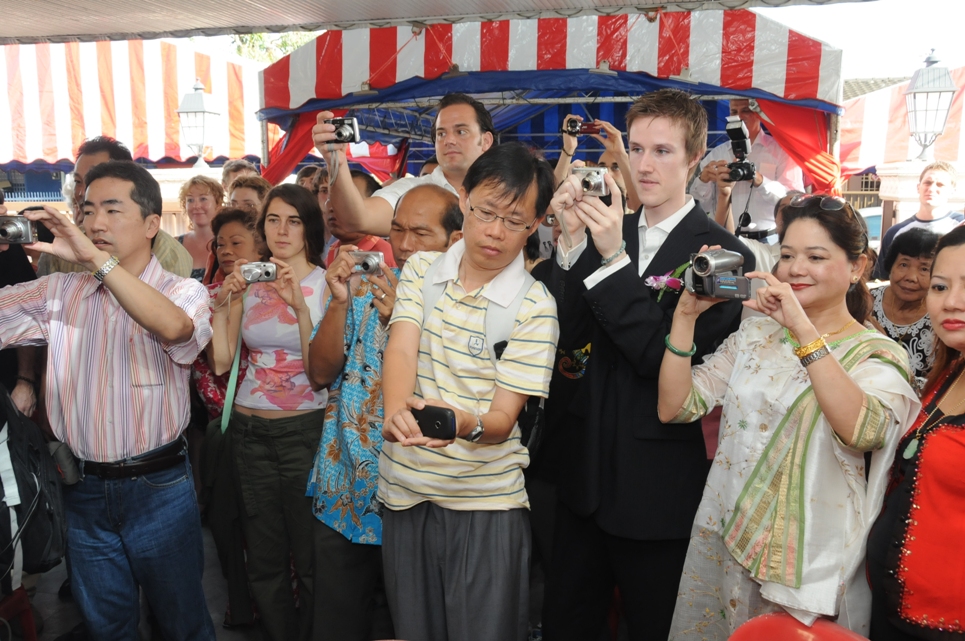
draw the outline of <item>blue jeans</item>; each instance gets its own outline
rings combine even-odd
[[[215,640],[215,631],[202,588],[203,545],[199,513],[188,460],[171,468],[134,478],[107,480],[89,475],[66,489],[67,538],[71,564],[73,594],[94,640],[136,641],[139,616],[139,587],[143,589],[167,641]]]

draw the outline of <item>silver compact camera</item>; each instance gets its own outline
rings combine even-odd
[[[746,300],[750,298],[750,280],[742,275],[744,258],[740,253],[718,249],[691,255],[691,267],[686,270],[684,280],[687,290],[696,295],[712,298]]]
[[[247,283],[266,282],[276,281],[277,275],[277,267],[274,263],[268,262],[252,262],[240,266],[242,276]]]
[[[38,242],[39,239],[37,225],[23,216],[15,215],[0,216],[0,242],[8,244],[27,244]]]
[[[571,169],[571,173],[579,178],[583,191],[584,195],[589,196],[605,197],[609,195],[609,191],[603,175],[608,174],[608,169],[603,167],[576,167]]]
[[[343,143],[359,143],[361,140],[357,119],[353,117],[347,118],[335,118],[324,121],[327,123],[334,125],[336,128],[334,132],[336,141]]]
[[[356,263],[354,271],[368,275],[383,276],[381,265],[384,261],[384,254],[380,252],[355,251],[350,253],[350,255]]]

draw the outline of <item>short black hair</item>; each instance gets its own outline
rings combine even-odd
[[[107,152],[111,161],[133,161],[133,156],[129,149],[122,143],[108,136],[99,136],[86,140],[81,144],[77,152],[77,157],[84,155],[90,155]]]
[[[935,254],[935,248],[941,236],[925,228],[913,228],[896,235],[891,244],[884,263],[885,273],[889,275],[899,255],[922,259],[933,259]]]
[[[537,189],[535,211],[537,221],[544,216],[553,196],[555,185],[554,172],[547,162],[528,147],[518,141],[493,146],[479,157],[470,167],[463,182],[463,187],[467,194],[480,185],[489,184],[501,190],[502,195],[510,196],[512,202],[516,202],[526,194],[534,183]]]
[[[443,96],[438,105],[437,115],[433,122],[431,130],[431,136],[435,141],[436,133],[436,122],[438,118],[438,113],[447,107],[461,104],[465,104],[470,106],[475,110],[477,122],[481,133],[491,132],[495,140],[496,132],[491,115],[488,110],[481,102],[466,94],[462,93],[450,93]]]
[[[311,263],[316,266],[324,266],[324,257],[322,253],[324,248],[324,225],[322,219],[322,213],[316,197],[311,191],[296,184],[289,183],[279,185],[271,189],[265,197],[261,213],[258,219],[257,226],[258,233],[267,240],[265,233],[265,216],[273,200],[278,199],[295,208],[304,227],[304,235],[307,259]]]
[[[526,259],[530,261],[537,261],[540,257],[541,242],[538,230],[534,228],[533,232],[528,236],[526,244],[524,247],[524,254]]]
[[[364,181],[366,189],[366,193],[363,194],[364,197],[370,197],[381,188],[378,182],[369,174],[360,170],[351,170],[350,174],[352,178],[358,178]]]
[[[439,163],[437,156],[435,154],[431,155],[428,159],[424,161],[423,165],[430,164],[434,164],[438,165]]]
[[[97,165],[89,170],[84,180],[88,188],[97,180],[105,178],[114,178],[132,183],[131,199],[140,206],[142,218],[146,218],[152,214],[162,216],[162,198],[160,188],[158,183],[148,170],[132,161],[111,161]]]
[[[455,203],[448,206],[445,210],[442,217],[441,222],[446,232],[447,238],[451,237],[456,231],[461,231],[463,227],[464,219],[462,210],[457,199]]]

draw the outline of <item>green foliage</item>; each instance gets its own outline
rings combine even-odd
[[[237,34],[231,36],[231,40],[237,54],[246,58],[267,62],[274,62],[317,37],[322,32],[310,32],[299,31],[295,32],[273,33]]]

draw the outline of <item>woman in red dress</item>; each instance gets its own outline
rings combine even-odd
[[[871,641],[941,640],[965,639],[965,557],[961,547],[965,537],[965,361],[965,227],[958,227],[942,238],[937,245],[926,302],[936,337],[936,359],[925,389],[921,414],[899,444],[885,503],[868,539],[868,572],[873,595]]]

